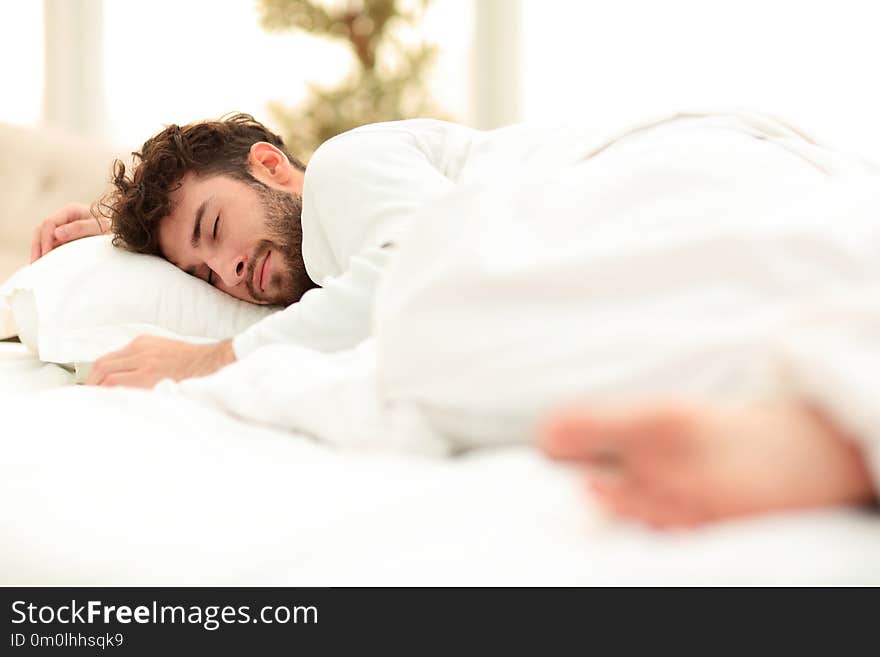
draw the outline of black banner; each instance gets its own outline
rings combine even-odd
[[[599,648],[629,649],[690,648],[701,654],[714,654],[719,641],[728,648],[767,649],[775,636],[786,649],[806,640],[812,648],[822,647],[823,635],[831,637],[825,647],[836,650],[859,644],[858,632],[873,632],[876,590],[868,591],[864,604],[856,604],[851,591],[773,589],[368,589],[256,588],[71,588],[1,587],[4,632],[0,654],[58,653],[72,651],[82,654],[218,654],[348,654],[361,651],[410,654],[441,650],[441,654],[470,654],[477,643],[492,649],[513,647],[541,654],[581,652]]]

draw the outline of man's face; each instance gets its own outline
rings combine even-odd
[[[263,185],[251,185],[224,175],[200,177],[188,172],[182,180],[180,188],[171,194],[172,212],[159,222],[159,244],[166,259],[188,273],[209,282],[222,291],[245,301],[260,304],[289,305],[297,301],[311,284],[305,275],[301,255],[301,200],[292,192]]]

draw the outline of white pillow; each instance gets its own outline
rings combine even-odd
[[[280,308],[255,305],[236,299],[185,273],[159,257],[132,253],[112,246],[110,236],[98,236],[74,241],[55,249],[34,263],[21,269],[0,288],[0,340],[17,335],[42,361],[67,364],[91,363],[102,355],[123,347],[138,335],[151,334],[195,342],[207,342],[231,337]]]

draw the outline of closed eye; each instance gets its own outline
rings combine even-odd
[[[212,241],[216,241],[217,234],[218,230],[219,220],[219,214],[214,223],[212,233]],[[207,282],[212,285],[214,285],[214,272],[209,267],[208,271]]]

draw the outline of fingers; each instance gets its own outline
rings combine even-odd
[[[81,238],[99,235],[103,233],[103,226],[96,218],[91,217],[87,219],[81,219],[55,228],[53,234],[57,243],[56,246]]]
[[[143,371],[144,357],[130,353],[126,349],[99,358],[95,363],[86,381],[86,385],[113,385],[112,381],[118,381],[123,374],[128,374],[139,371]]]
[[[117,372],[107,376],[101,384],[102,387],[122,387],[145,388],[152,388],[156,382],[155,378],[139,371],[129,371],[127,372]]]
[[[34,231],[31,244],[30,263],[32,263],[41,257],[42,253],[40,244],[41,234],[40,227],[37,227]]]
[[[89,207],[82,204],[73,203],[65,206],[42,221],[39,226],[35,229],[31,245],[31,262],[35,261],[53,249],[67,242],[84,237],[96,235],[105,232],[103,224],[92,216]]]
[[[157,349],[163,345],[175,341],[148,335],[141,335],[130,342],[126,347],[98,358],[86,380],[86,385],[110,386],[121,385],[136,387],[151,388],[163,377],[157,362]]]
[[[54,230],[54,226],[44,222],[43,226],[41,226],[40,237],[40,253],[39,257],[41,257],[50,251],[55,245]]]

